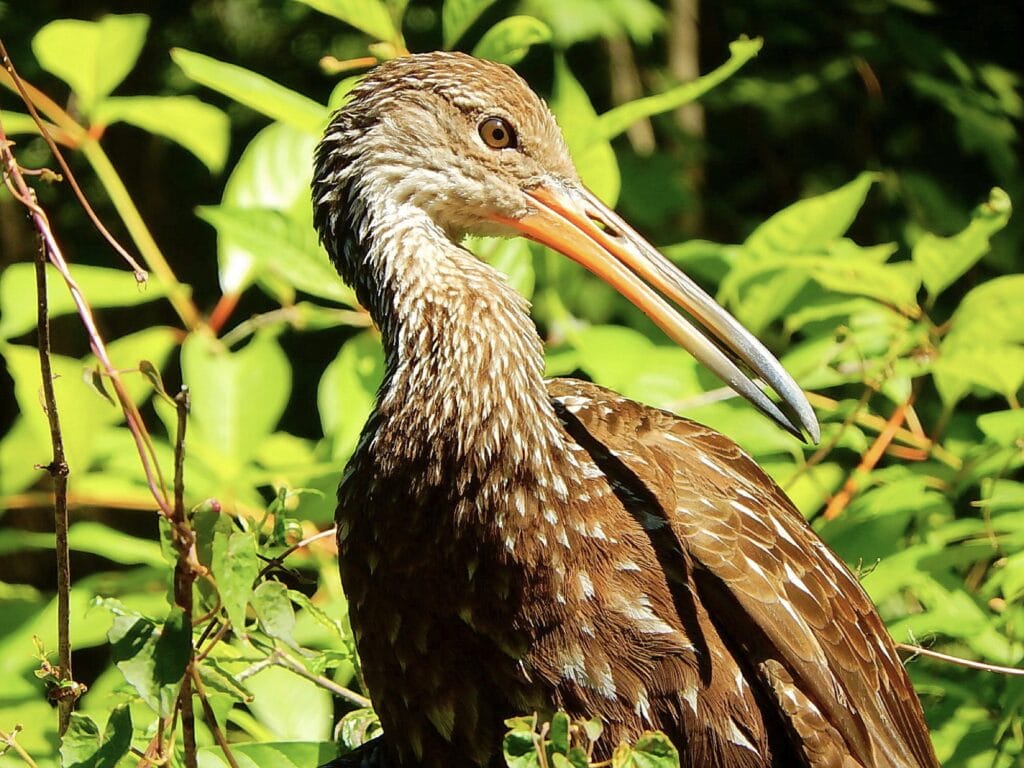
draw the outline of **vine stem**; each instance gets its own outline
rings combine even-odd
[[[52,461],[45,469],[51,475],[54,485],[53,498],[57,579],[57,615],[58,652],[61,680],[73,680],[70,635],[70,592],[71,584],[68,533],[69,524],[67,494],[69,470],[66,459],[58,409],[54,390],[51,363],[51,341],[48,314],[46,265],[50,248],[46,233],[48,229],[45,218],[37,204],[34,192],[26,183],[14,158],[0,120],[0,154],[2,158],[4,181],[14,196],[26,205],[39,237],[39,250],[35,263],[37,299],[37,329],[41,382],[51,441]],[[58,732],[62,737],[67,730],[74,703],[74,697],[58,699]]]
[[[185,513],[184,502],[184,473],[185,441],[190,403],[189,390],[184,385],[174,399],[177,413],[177,425],[174,455],[174,504],[172,521],[172,540],[177,551],[174,575],[174,589],[175,603],[182,609],[190,643],[189,658],[179,692],[178,701],[181,717],[183,741],[183,752],[185,768],[197,768],[197,750],[192,695],[192,674],[195,663],[195,648],[192,644],[193,610],[193,583],[196,575],[192,564],[195,560],[195,537]]]

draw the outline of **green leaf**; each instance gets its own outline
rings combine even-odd
[[[382,730],[379,719],[375,711],[369,708],[360,708],[345,714],[339,724],[338,731],[341,743],[350,750],[355,749],[370,740],[381,734]]]
[[[551,41],[551,31],[542,21],[530,16],[511,16],[500,21],[490,28],[482,37],[473,50],[473,55],[479,58],[492,60],[512,66],[518,63],[533,45]]]
[[[880,265],[865,261],[831,258],[791,259],[781,268],[806,266],[811,277],[824,287],[838,293],[871,297],[888,304],[909,315],[915,314],[917,310],[917,292],[922,278],[915,267],[904,262],[887,265]]]
[[[443,47],[449,51],[481,14],[492,4],[495,0],[444,0],[442,12]]]
[[[961,302],[950,320],[951,330],[942,343],[943,352],[958,347],[974,347],[980,338],[989,343],[1024,343],[1024,303],[1021,299],[1024,294],[1024,274],[1015,274],[995,278],[979,285],[968,293]]]
[[[308,768],[326,763],[337,757],[337,747],[333,742],[303,741],[285,741],[278,743],[249,743],[245,744],[231,743],[231,751],[241,768]],[[232,768],[218,746],[209,746],[198,749],[199,764],[200,768]]]
[[[161,717],[168,717],[172,713],[180,682],[191,655],[191,635],[181,608],[172,607],[165,623],[161,626],[137,614],[117,615],[108,634],[112,659],[129,684],[133,686],[145,703]]]
[[[247,69],[181,48],[171,50],[171,57],[190,79],[221,93],[250,108],[271,118],[291,125],[319,138],[330,114],[324,106],[301,94]]]
[[[259,450],[261,441],[272,433],[286,406],[291,390],[291,370],[288,360],[274,337],[259,332],[248,345],[235,352],[228,351],[216,340],[201,334],[190,334],[182,346],[181,356],[183,380],[191,389],[192,401],[190,419],[205,443],[219,454],[239,464],[246,462]]]
[[[294,609],[288,595],[288,591],[284,584],[274,581],[265,581],[256,588],[253,597],[253,605],[263,631],[269,636],[280,640],[291,646],[297,647],[292,634],[294,630],[296,621]]]
[[[971,221],[963,231],[951,237],[940,237],[926,232],[914,246],[912,253],[913,262],[918,266],[929,294],[934,298],[962,275],[989,251],[991,237],[1005,227],[1009,219],[1012,208],[1009,196],[1001,189],[994,187],[987,202],[978,207],[972,214]]]
[[[107,15],[97,22],[64,19],[51,22],[42,28],[33,39],[32,48],[41,66],[65,81],[76,95],[81,113],[88,115],[124,79],[133,68],[143,47],[149,25],[149,17],[141,14]]]
[[[552,97],[550,105],[564,134],[572,157],[582,179],[595,194],[610,206],[614,206],[620,190],[620,176],[616,156],[608,140],[596,136],[597,115],[584,89],[569,68],[563,56],[557,55],[555,61],[555,77]]]
[[[52,354],[50,360],[55,398],[60,416],[62,432],[67,460],[72,472],[86,472],[97,453],[97,434],[121,418],[121,411],[100,398],[82,378],[83,366],[80,360]],[[47,466],[52,459],[49,425],[41,399],[41,377],[37,349],[22,345],[0,344],[0,351],[5,361],[9,375],[15,380],[14,392],[16,401],[27,426],[35,438],[29,452],[21,458],[33,465]]]
[[[272,733],[274,738],[308,741],[319,741],[329,738],[333,728],[333,704],[331,696],[325,689],[287,669],[276,667],[267,667],[245,681],[254,697],[248,707],[260,722]],[[259,765],[274,766],[279,764],[271,761]],[[307,762],[302,768],[316,764]]]
[[[274,123],[260,131],[244,150],[227,181],[221,203],[225,208],[270,208],[278,211],[295,212],[301,207],[304,211],[302,221],[311,221],[312,217],[309,192],[312,175],[312,165],[309,161],[316,145],[317,137],[286,124]],[[226,233],[219,233],[218,244],[219,275],[222,290],[226,293],[238,293],[260,276],[264,262]]]
[[[82,265],[71,265],[70,273],[93,309],[135,306],[167,296],[166,290],[155,278],[140,286],[132,273],[125,270]],[[0,306],[2,313],[0,320],[0,338],[12,338],[36,328],[36,304],[34,300],[36,291],[35,266],[30,263],[17,263],[6,267],[0,275]],[[76,307],[60,273],[54,268],[47,264],[47,300],[50,319],[76,311]]]
[[[744,65],[759,53],[764,43],[761,38],[749,39],[741,38],[730,43],[730,58],[712,72],[662,93],[638,99],[616,107],[604,113],[598,118],[596,128],[598,135],[605,140],[614,138],[642,119],[674,110],[695,100],[730,77]]]
[[[219,532],[215,533],[213,541],[212,564],[213,577],[216,581],[221,601],[235,631],[240,634],[245,632],[246,608],[253,595],[253,585],[258,575],[260,566],[257,553],[255,536],[251,533],[236,531],[229,536]]]
[[[230,120],[223,111],[192,96],[163,96],[151,97],[138,96],[134,97],[110,97],[97,108],[93,122],[106,124],[125,122],[154,134],[167,138],[185,148],[201,161],[215,174],[222,170],[227,158],[230,136]]]
[[[353,293],[341,280],[325,252],[317,242],[315,230],[307,223],[274,210],[254,208],[229,208],[222,206],[202,206],[197,211],[199,217],[217,229],[219,236],[228,238],[232,244],[243,249],[253,260],[253,268],[273,274],[304,292],[351,306],[356,303]]]
[[[348,340],[342,347],[334,361],[329,364],[319,383],[317,401],[323,433],[333,439],[333,457],[346,460],[355,448],[358,438],[374,404],[377,390],[383,378],[384,360],[379,340],[371,332],[363,332]]]
[[[763,258],[780,254],[803,254],[823,248],[832,240],[838,238],[847,231],[861,208],[872,185],[879,178],[877,173],[865,172],[849,183],[833,191],[800,201],[777,213],[756,229],[745,241],[744,248],[756,257]]]
[[[387,8],[380,0],[298,0],[310,7],[340,20],[380,41],[397,42],[401,39]]]
[[[1024,437],[1024,409],[1013,409],[985,414],[978,417],[977,422],[979,429],[984,433],[986,437],[1000,445],[1009,447],[1015,444]]]
[[[646,732],[638,739],[622,762],[617,762],[613,756],[613,768],[679,768],[680,763],[678,751],[665,734],[658,732]]]
[[[570,744],[569,739],[569,734],[570,720],[568,716],[565,712],[560,711],[555,713],[550,722],[550,726],[548,737],[550,739],[552,748],[557,752],[564,754],[568,752]]]
[[[157,542],[129,535],[101,523],[89,521],[81,521],[73,524],[69,530],[69,543],[72,550],[98,555],[114,562],[127,565],[143,564],[162,569],[166,564],[160,550],[160,546]]]
[[[536,280],[530,242],[523,238],[508,238],[467,237],[463,245],[480,258],[503,273],[508,279],[513,288],[528,299],[533,296]]]
[[[1004,396],[1009,402],[1013,402],[1017,393],[1024,384],[1024,348],[1014,345],[994,344],[981,340],[975,347],[959,346],[948,349],[943,348],[939,357],[932,363],[932,372],[936,386],[945,405],[951,406],[978,387]]]
[[[127,703],[112,709],[101,739],[96,723],[90,718],[76,712],[71,714],[71,719],[68,730],[61,740],[61,765],[65,768],[115,768],[119,760],[127,754],[131,746],[132,736],[132,722],[130,709]]]

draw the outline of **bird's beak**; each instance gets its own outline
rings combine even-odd
[[[560,182],[548,182],[525,191],[533,209],[521,218],[492,217],[498,222],[573,259],[608,283],[651,318],[663,331],[731,387],[784,428],[803,440],[804,432],[816,443],[820,437],[818,422],[802,390],[772,354],[733,317],[582,185]],[[737,360],[775,391],[783,402],[781,408],[737,365]],[[699,329],[669,304],[668,298],[704,328]]]

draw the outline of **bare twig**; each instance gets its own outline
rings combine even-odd
[[[54,486],[53,499],[57,585],[58,654],[61,678],[69,680],[73,678],[70,636],[70,596],[71,582],[68,532],[69,524],[67,494],[69,469],[66,461],[58,409],[54,390],[51,363],[51,340],[48,313],[46,265],[47,261],[45,241],[40,237],[38,254],[35,263],[37,299],[37,327],[38,349],[44,404],[49,426],[53,461],[45,468],[52,478]],[[58,699],[59,733],[62,737],[68,727],[75,700],[72,696]],[[35,195],[30,189],[21,189],[22,194]]]
[[[32,768],[38,768],[38,765],[16,740],[17,735],[22,729],[22,725],[16,725],[10,734],[0,730],[0,744],[4,744],[4,748],[0,750],[0,756],[9,749],[13,749],[26,764]]]
[[[943,653],[916,645],[904,643],[896,643],[897,650],[923,656],[969,668],[1015,676],[1024,676],[1024,668],[1010,667],[975,661]]]
[[[232,768],[239,768],[238,764],[232,753],[225,736],[218,724],[215,714],[208,700],[205,689],[197,670],[194,666],[191,670],[191,676],[204,711],[207,724],[211,731],[226,760]]]
[[[174,505],[172,522],[172,539],[178,554],[174,575],[175,603],[182,609],[191,644],[193,604],[192,586],[196,574],[192,564],[195,559],[195,538],[185,514],[184,503],[184,473],[185,439],[190,401],[188,389],[184,386],[175,398],[177,413],[177,426],[175,446]],[[184,760],[186,768],[197,768],[197,752],[192,695],[191,674],[194,664],[194,647],[190,647],[190,659],[185,672],[179,693],[178,702],[181,714]]]
[[[824,512],[824,519],[829,520],[836,518],[847,506],[857,491],[863,477],[873,470],[905,420],[906,411],[912,407],[916,392],[912,392],[905,401],[896,408],[875,440],[865,453],[857,467],[850,475],[841,490],[831,498]]]
[[[370,699],[338,684],[324,676],[311,673],[299,662],[279,650],[275,650],[270,658],[273,662],[314,683],[324,688],[345,701],[358,707],[365,708],[372,706]]]
[[[296,543],[277,556],[268,560],[266,564],[258,575],[257,580],[261,579],[267,575],[273,569],[282,566],[285,559],[296,551],[307,546],[316,541],[336,535],[337,529],[335,525],[330,528],[319,532]]]
[[[135,442],[151,493],[165,516],[172,518],[172,510],[165,491],[163,479],[150,437],[139,412],[129,395],[117,370],[110,360],[105,344],[96,326],[91,309],[70,272],[66,261],[51,229],[47,215],[37,203],[31,190],[26,184],[17,161],[14,157],[0,120],[0,153],[5,179],[13,196],[27,208],[34,225],[41,237],[49,260],[62,276],[75,304],[89,338],[92,350],[112,384]]]

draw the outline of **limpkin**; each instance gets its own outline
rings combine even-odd
[[[734,442],[710,429],[584,381],[543,379],[542,345],[525,301],[498,272],[458,245],[465,233],[527,237],[554,248],[604,278],[737,391],[791,432],[818,435],[817,422],[802,392],[767,349],[581,184],[557,125],[545,105],[509,67],[453,53],[430,53],[388,61],[370,72],[330,123],[316,153],[313,195],[316,227],[329,255],[381,331],[387,368],[375,407],[341,481],[337,519],[341,574],[366,683],[385,733],[352,764],[457,768],[500,765],[504,718],[532,712],[603,718],[602,754],[652,728],[664,731],[678,747],[683,766],[937,766],[921,707],[884,625],[855,577],[816,535],[777,485]],[[768,383],[782,399],[777,407],[742,369]],[[668,299],[687,311],[695,325],[673,310]]]

